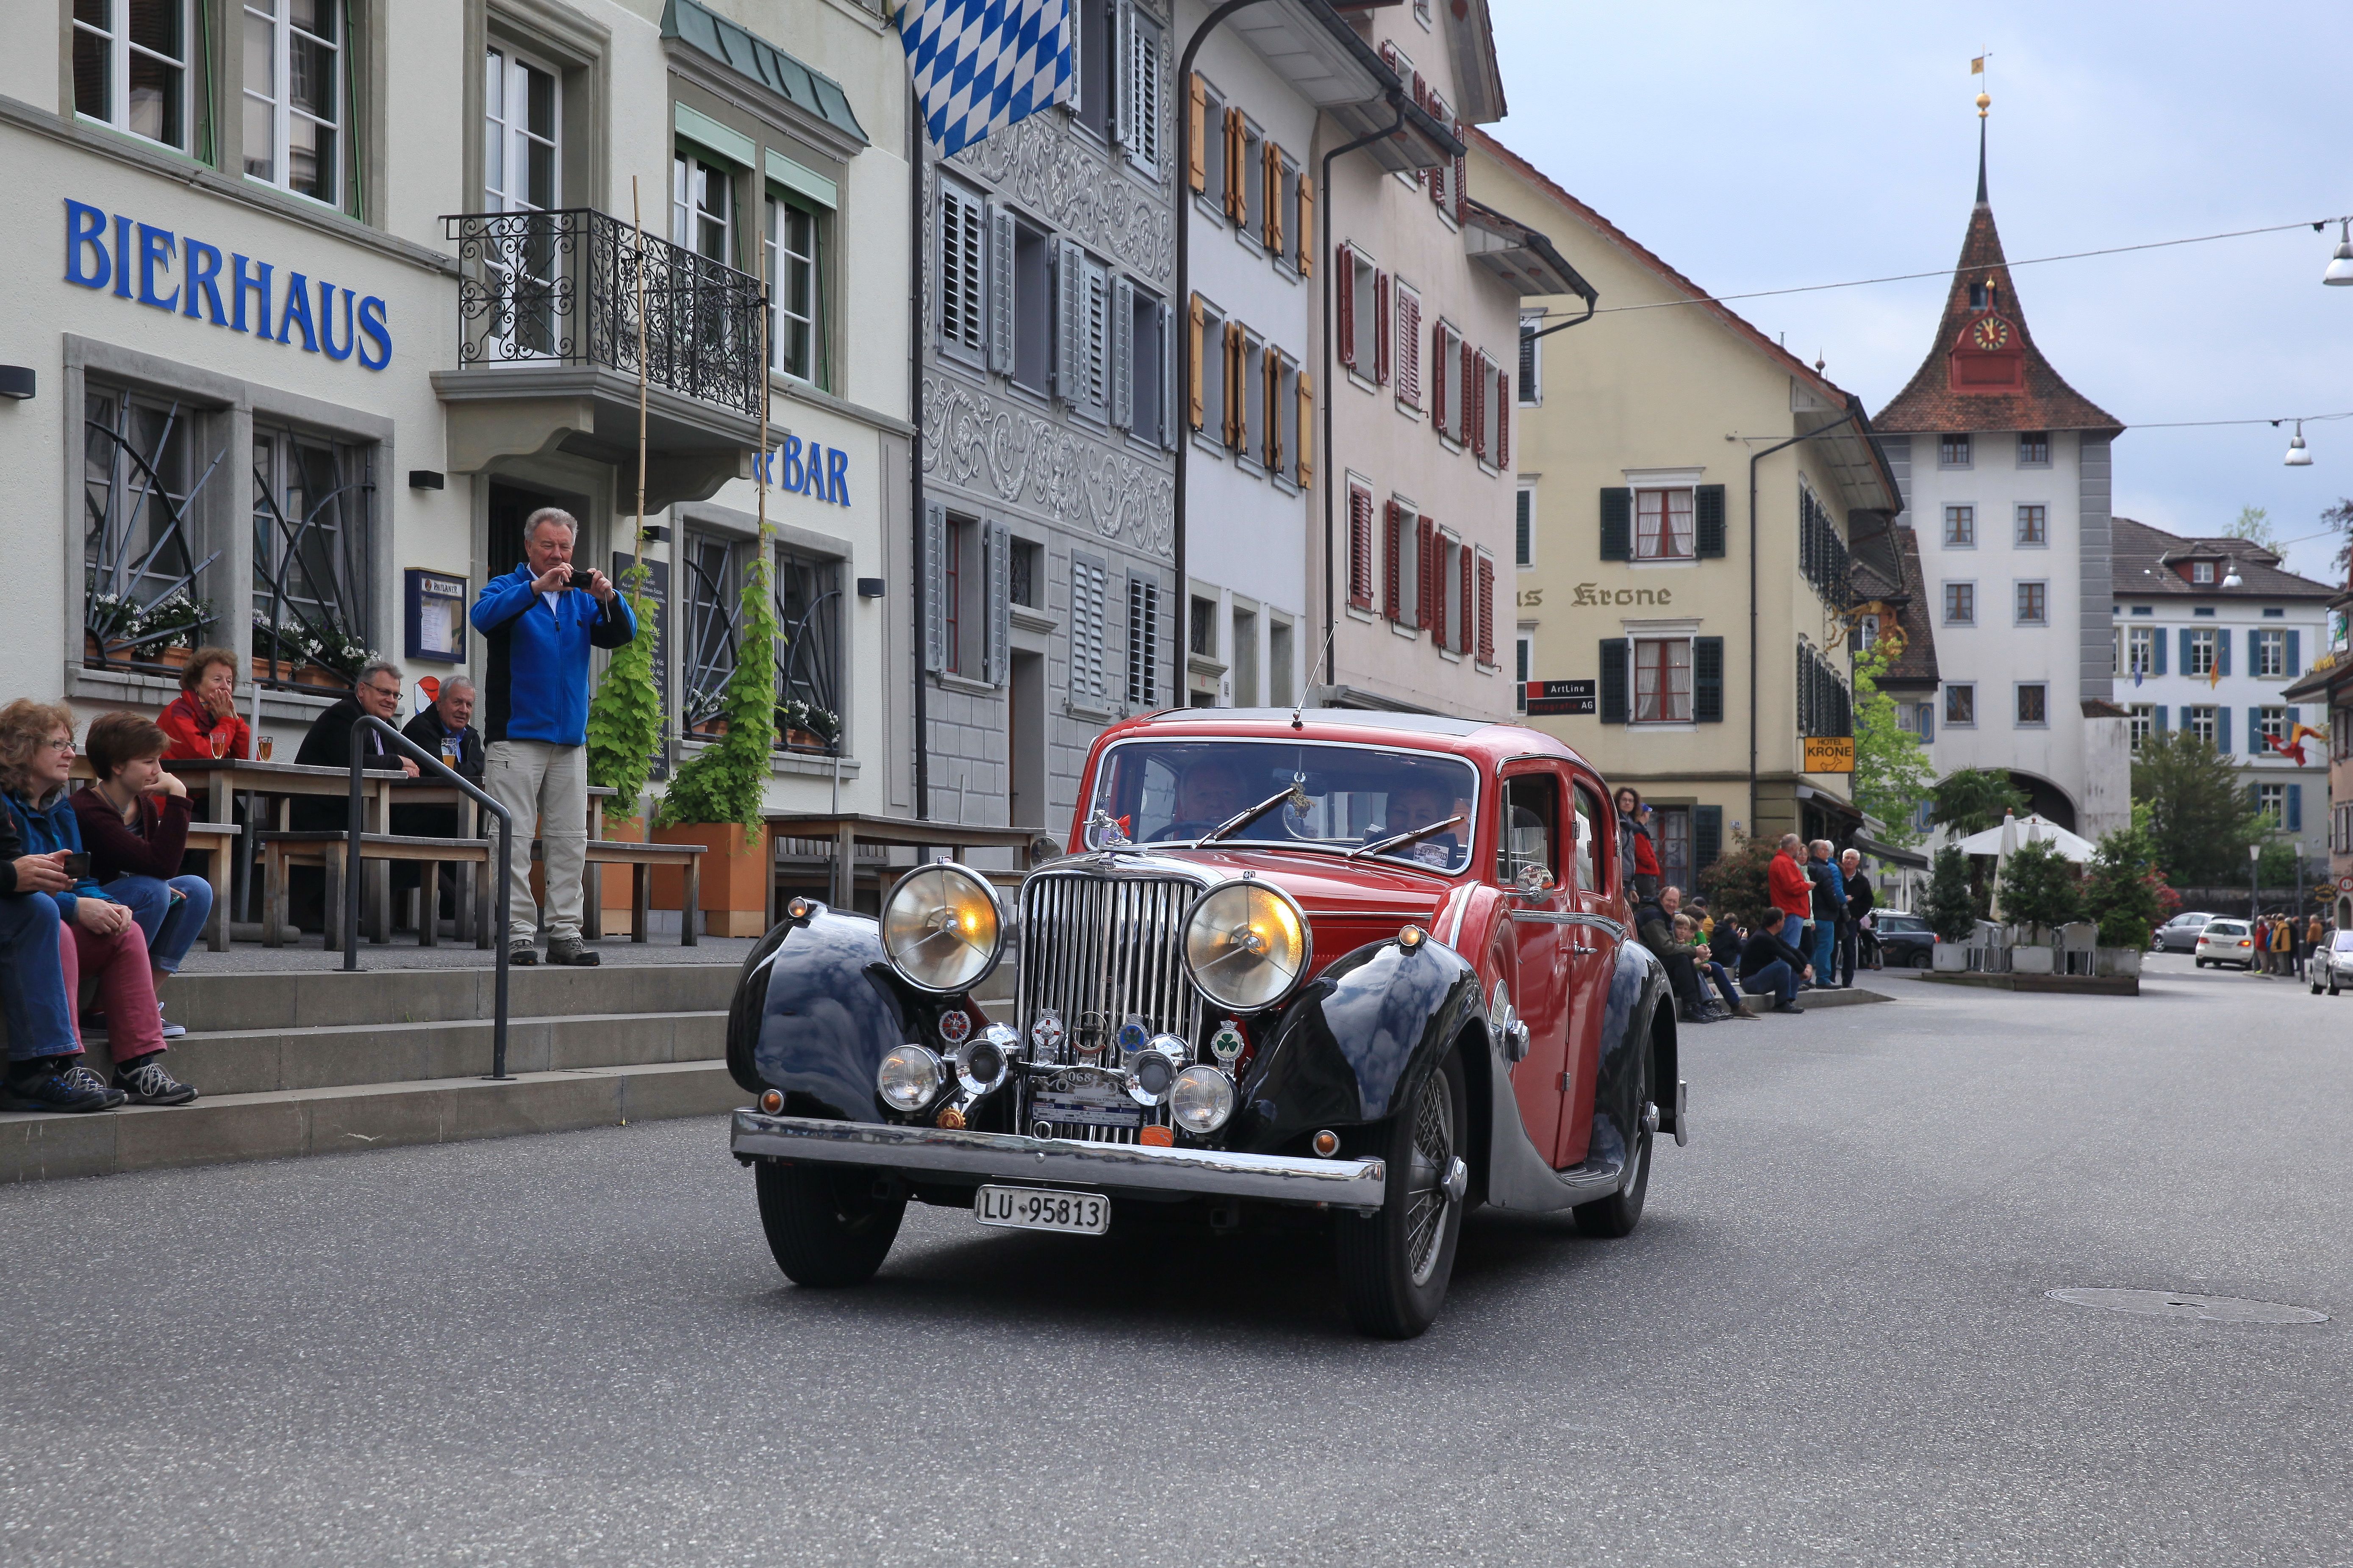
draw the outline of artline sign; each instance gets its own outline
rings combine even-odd
[[[121,299],[285,345],[300,339],[301,349],[339,362],[356,357],[364,369],[382,371],[394,352],[383,298],[364,297],[322,279],[314,287],[303,272],[287,269],[280,278],[273,265],[231,252],[227,258],[216,246],[118,214],[111,216],[99,207],[67,198],[65,281],[94,291],[108,290]]]

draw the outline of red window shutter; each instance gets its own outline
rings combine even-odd
[[[1445,402],[1446,384],[1446,330],[1442,322],[1434,325],[1432,331],[1432,359],[1430,380],[1430,408],[1434,429],[1443,434],[1446,427]]]
[[[1495,648],[1493,630],[1494,562],[1482,553],[1477,561],[1477,660],[1491,666],[1495,663]]]
[[[1341,363],[1351,368],[1356,366],[1354,294],[1355,273],[1353,249],[1345,246],[1336,247],[1335,289],[1337,318],[1337,356]]]
[[[1401,522],[1400,509],[1393,500],[1386,505],[1383,532],[1383,544],[1386,589],[1384,613],[1391,621],[1402,621]]]
[[[1429,191],[1434,205],[1441,211],[1448,210],[1451,202],[1448,193],[1449,169],[1442,165],[1429,172]]]
[[[1427,516],[1417,518],[1417,554],[1418,571],[1416,616],[1416,627],[1429,627],[1440,625],[1441,588],[1432,563],[1438,549],[1434,520]]]
[[[1397,336],[1399,358],[1396,376],[1397,395],[1409,405],[1418,405],[1420,400],[1419,329],[1420,325],[1419,302],[1418,297],[1400,289],[1398,298],[1398,324]]]
[[[1511,371],[1508,367],[1497,366],[1494,371],[1494,395],[1497,401],[1497,421],[1498,448],[1494,461],[1500,469],[1510,469],[1510,434],[1509,426],[1514,397]]]
[[[1348,569],[1349,600],[1351,606],[1369,611],[1372,607],[1373,582],[1373,505],[1370,491],[1353,484],[1349,490],[1349,548]]]
[[[1472,547],[1466,543],[1459,547],[1459,559],[1461,566],[1461,613],[1456,647],[1457,652],[1472,652],[1477,626],[1476,606],[1476,580],[1472,566]]]
[[[1475,454],[1483,459],[1487,455],[1485,430],[1485,402],[1487,395],[1487,367],[1485,354],[1481,351],[1473,355],[1473,371],[1468,381],[1471,394],[1468,410],[1468,427],[1471,445]]]
[[[1375,330],[1377,333],[1375,379],[1377,384],[1388,384],[1391,374],[1391,322],[1389,276],[1384,271],[1377,270],[1375,276]]]
[[[1459,225],[1463,219],[1464,205],[1467,198],[1467,158],[1457,157],[1453,162],[1452,178],[1451,184],[1452,194],[1452,215]],[[1458,140],[1461,138],[1461,128],[1459,120],[1452,128]]]
[[[1456,433],[1458,439],[1469,440],[1468,422],[1472,415],[1471,401],[1476,395],[1472,352],[1466,339],[1460,342],[1461,384],[1469,395],[1460,400],[1465,405],[1456,410],[1456,416],[1462,426]]]

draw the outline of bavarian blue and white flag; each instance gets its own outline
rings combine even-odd
[[[998,130],[1071,96],[1073,68],[1069,0],[909,0],[898,15],[902,41],[930,136],[947,156]]]

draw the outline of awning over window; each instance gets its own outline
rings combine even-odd
[[[667,0],[662,23],[662,37],[678,39],[776,93],[862,144],[869,141],[839,85],[738,25],[715,15],[692,0]]]

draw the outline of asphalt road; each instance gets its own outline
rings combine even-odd
[[[749,1187],[712,1121],[14,1188],[0,1194],[0,1562],[62,1563],[1065,1563],[2347,1564],[2353,1543],[2353,1003],[2238,974],[2197,973],[2163,959],[2141,999],[2054,999],[1887,983],[1900,1001],[1701,1030],[1685,1047],[1696,1141],[1662,1152],[1643,1226],[1625,1242],[1586,1242],[1562,1222],[1475,1216],[1443,1319],[1407,1345],[1355,1339],[1335,1303],[1328,1248],[1300,1236],[1100,1242],[984,1232],[961,1213],[915,1209],[882,1276],[862,1291],[820,1295],[784,1283],[761,1243]],[[2067,1287],[2145,1287],[2296,1304],[2331,1315],[2319,1325],[2243,1325],[2129,1315],[2049,1300]]]

